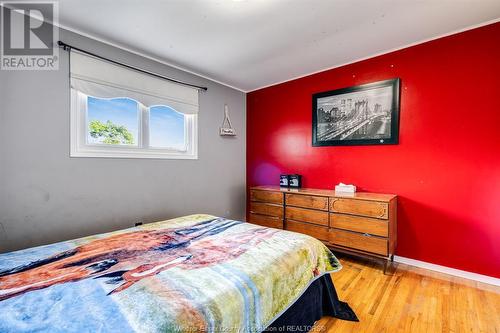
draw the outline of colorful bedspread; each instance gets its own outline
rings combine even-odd
[[[296,300],[317,276],[340,269],[340,264],[330,251],[319,241],[309,236],[206,215],[194,215],[104,234],[4,254],[0,254],[0,332],[207,332],[260,332]]]

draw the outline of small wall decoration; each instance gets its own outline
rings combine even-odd
[[[280,187],[288,187],[289,185],[289,175],[282,174],[281,176],[280,174]]]
[[[295,174],[288,176],[289,183],[289,187],[292,188],[300,188],[301,186],[301,175]]]
[[[313,146],[369,145],[384,144],[397,144],[399,135],[399,93],[400,79],[395,79],[382,81],[319,93],[313,95],[313,121],[312,125],[313,141]]]
[[[224,119],[222,125],[220,129],[220,135],[223,136],[236,136],[236,132],[235,131],[232,127],[231,121],[229,115],[229,109],[226,103],[224,106]]]

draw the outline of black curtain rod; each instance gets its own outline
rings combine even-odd
[[[188,86],[202,90],[206,91],[209,89],[206,87],[200,86],[184,82],[174,79],[152,72],[145,70],[129,65],[110,59],[104,57],[82,49],[72,46],[59,40],[57,44],[65,50],[70,50],[72,49],[89,55],[106,61],[124,67],[143,73],[162,79],[179,84],[183,85]]]

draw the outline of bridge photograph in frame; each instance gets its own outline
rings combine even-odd
[[[369,145],[392,144],[397,144],[399,135],[399,92],[400,80],[398,78],[319,93],[313,95],[313,112],[312,133],[313,146]]]

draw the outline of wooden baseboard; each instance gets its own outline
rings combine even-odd
[[[497,286],[500,286],[500,279],[493,277],[489,276],[461,270],[439,265],[434,264],[409,258],[398,256],[394,256],[394,261],[396,262],[405,264],[442,273],[463,278]]]

